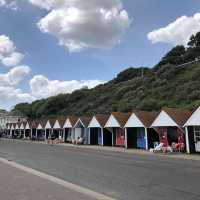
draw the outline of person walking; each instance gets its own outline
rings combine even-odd
[[[51,145],[53,145],[55,139],[55,135],[52,131],[51,136]]]

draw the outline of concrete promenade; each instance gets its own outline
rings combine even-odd
[[[155,155],[148,152],[127,150],[121,150],[116,148],[101,150],[102,147],[91,147],[63,145],[53,145],[55,146],[45,145],[40,143],[19,141],[4,140],[0,142],[0,157],[7,159],[39,171],[90,190],[116,199],[125,200],[167,200],[172,199],[181,200],[200,199],[200,194],[199,185],[200,175],[199,171],[200,167],[200,161],[197,159],[187,159],[188,155],[176,155],[178,158],[172,157],[174,155]]]
[[[52,182],[31,174],[32,173],[27,173],[21,170],[4,163],[0,161],[0,199],[5,200],[67,200],[65,199],[74,200],[96,200],[86,195],[84,195],[79,193],[61,186],[58,184]]]

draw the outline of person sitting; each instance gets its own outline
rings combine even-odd
[[[163,144],[164,143],[161,143],[156,146],[155,147],[153,150],[154,153],[158,152],[162,152]]]
[[[78,137],[76,141],[76,144],[79,145],[83,144],[83,138],[82,137]]]
[[[172,147],[174,152],[183,152],[185,150],[185,146],[183,136],[181,135],[179,135],[178,139],[178,143],[174,143],[176,142],[172,143]]]

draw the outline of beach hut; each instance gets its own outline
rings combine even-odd
[[[55,137],[56,138],[57,138],[61,137],[64,142],[64,137],[63,126],[65,122],[65,118],[63,117],[58,117],[55,121],[53,125],[53,133]]]
[[[24,135],[25,139],[30,139],[32,134],[31,131],[32,133],[32,126],[31,128],[32,122],[31,121],[27,121],[25,124],[25,137]]]
[[[45,129],[46,121],[42,120],[40,120],[36,122],[37,127],[36,130],[36,139],[39,141],[44,141],[46,139],[45,136]]]
[[[72,134],[72,141],[77,141],[78,138],[83,138],[83,143],[85,144],[89,144],[89,131],[88,126],[91,119],[92,118],[85,117],[82,117],[78,118],[78,119],[74,126],[74,130]]]
[[[151,127],[152,122],[153,122],[158,114],[157,112],[150,112],[140,111],[136,111],[134,112],[133,112],[126,123],[124,127],[125,129],[125,144],[126,148],[146,149],[147,151],[149,148],[153,148],[153,143],[159,141],[159,138],[157,132],[152,128]]]
[[[11,123],[7,123],[6,126],[6,137],[9,137],[10,135]]]
[[[19,126],[20,132],[20,138],[23,139],[25,138],[25,122],[21,122]]]
[[[54,119],[51,119],[47,120],[47,121],[45,125],[45,139],[46,141],[49,137],[50,138],[51,135],[53,131],[53,126],[55,122],[55,120]]]
[[[118,112],[114,112],[109,116],[108,120],[105,125],[105,128],[107,128],[111,134],[112,138],[112,146],[118,146],[125,147],[125,131],[124,126],[129,118],[131,114],[132,113],[124,113]]]
[[[38,124],[36,120],[33,120],[31,124],[31,140],[37,140],[37,128]]]
[[[18,139],[21,138],[20,124],[21,123],[16,123],[15,126],[14,136],[15,140],[17,137]]]
[[[15,130],[15,123],[12,123],[11,125],[10,134],[10,138],[14,138]]]
[[[186,134],[186,147],[187,153],[200,153],[200,106],[192,112],[191,115],[187,121],[184,125]]]
[[[159,135],[159,141],[160,143],[164,143],[167,146],[173,146],[173,144],[177,144],[178,143],[183,144],[182,149],[183,151],[185,148],[185,131],[183,127],[188,118],[190,117],[191,113],[188,111],[178,109],[170,108],[163,108],[152,124],[151,127],[154,128]]]
[[[94,116],[93,117],[90,122],[88,126],[89,130],[89,144],[92,145],[101,145],[103,146],[112,145],[112,136],[110,132],[105,128],[104,127],[107,121],[108,121],[109,115],[102,114],[98,114]]]
[[[73,116],[69,116],[65,121],[64,126],[63,124],[64,134],[64,142],[67,143],[72,143],[72,135],[74,135],[74,127],[78,119],[77,117]]]

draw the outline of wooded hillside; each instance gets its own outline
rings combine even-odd
[[[116,78],[105,84],[92,89],[84,89],[76,91],[71,94],[60,94],[60,95],[36,101],[30,104],[24,103],[16,105],[14,109],[22,112],[30,118],[37,118],[61,115],[88,115],[96,113],[107,113],[113,111],[121,111],[125,112],[135,110],[158,110],[164,106],[182,108],[192,108],[199,103],[200,97],[200,65],[198,61],[194,63],[182,66],[178,66],[184,63],[193,61],[198,59],[200,55],[200,33],[192,36],[188,44],[187,48],[183,46],[177,46],[167,53],[156,66],[151,69],[147,68],[130,68],[118,74]]]

